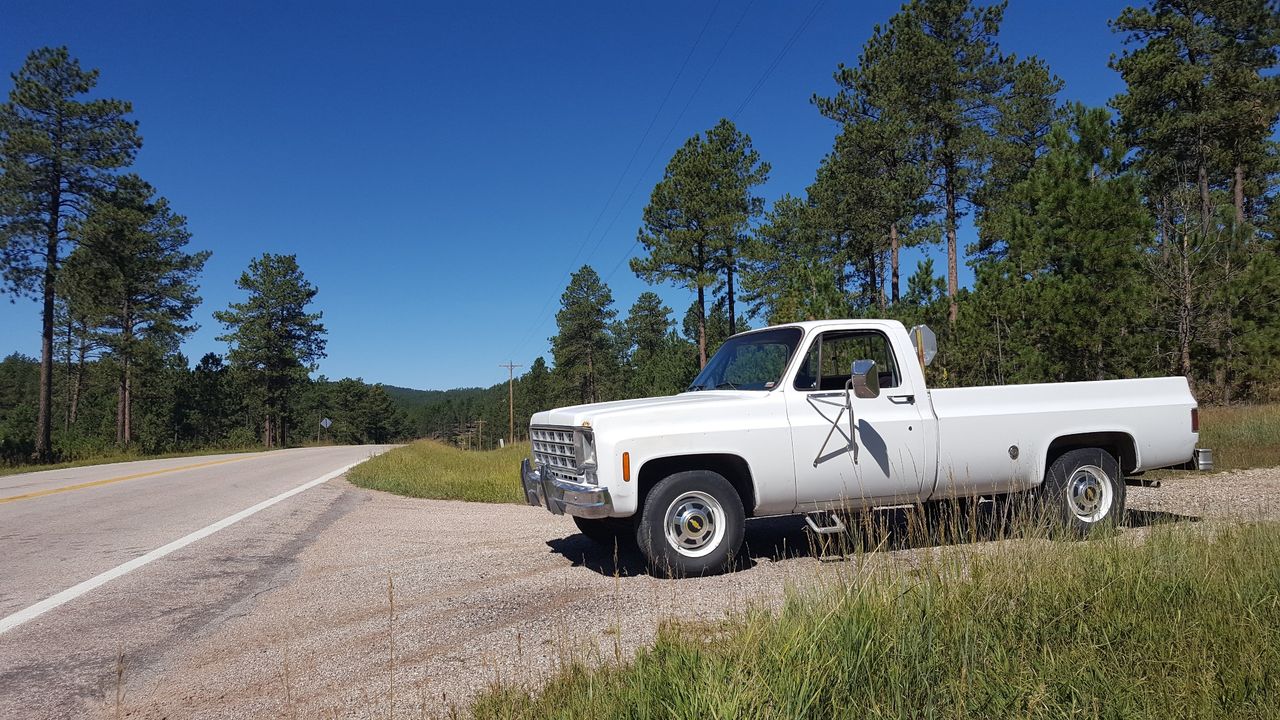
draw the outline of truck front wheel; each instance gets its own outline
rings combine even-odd
[[[698,470],[675,473],[656,484],[646,497],[637,529],[637,542],[652,573],[667,577],[718,574],[730,568],[743,540],[745,515],[741,499],[734,487],[722,476],[715,472]]]
[[[1082,536],[1095,528],[1115,526],[1123,516],[1126,488],[1117,459],[1105,450],[1098,448],[1083,448],[1069,451],[1058,457],[1050,466],[1041,489],[1044,508],[1050,519],[1057,525]]]

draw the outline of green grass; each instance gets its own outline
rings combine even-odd
[[[1216,468],[1222,470],[1280,466],[1280,404],[1244,406],[1206,407],[1200,410],[1201,430],[1199,446],[1214,449]]]
[[[623,665],[574,663],[534,693],[516,684],[493,687],[470,708],[476,717],[519,718],[1007,718],[1065,718],[1280,717],[1280,525],[1256,524],[1208,528],[1162,527],[1142,542],[1122,535],[1082,542],[1027,542],[926,556],[914,567],[888,562],[859,574],[860,562],[850,562],[848,576],[806,592],[792,592],[780,612],[751,611],[718,624],[665,626],[654,645]]]
[[[477,502],[520,503],[525,502],[519,479],[520,460],[529,455],[528,443],[517,443],[504,449],[485,451],[466,451],[432,440],[421,440],[368,460],[348,473],[348,479],[358,486],[420,498],[453,499]]]

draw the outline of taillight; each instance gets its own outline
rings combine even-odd
[[[1191,426],[1192,432],[1198,434],[1199,430],[1199,425],[1198,408],[1193,407],[1191,410]]]

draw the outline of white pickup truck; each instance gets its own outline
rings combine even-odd
[[[746,517],[808,513],[811,527],[820,532],[839,522],[837,512],[1017,493],[1035,497],[1052,516],[1079,531],[1118,521],[1123,512],[1126,475],[1168,466],[1211,466],[1211,454],[1198,450],[1197,404],[1184,377],[929,390],[925,383],[922,334],[890,320],[835,320],[796,323],[746,332],[728,339],[686,391],[676,396],[574,406],[536,413],[531,420],[532,461],[524,461],[520,477],[529,504],[572,515],[584,534],[603,542],[634,537],[654,573],[679,575],[717,573],[729,568],[742,542]]]

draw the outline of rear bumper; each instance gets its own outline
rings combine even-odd
[[[1206,472],[1214,470],[1214,459],[1212,450],[1204,448],[1196,448],[1193,452],[1192,456],[1187,462],[1173,467],[1172,469],[1198,471]]]
[[[528,505],[544,507],[554,514],[565,514],[585,518],[601,518],[610,516],[614,510],[608,489],[594,485],[574,483],[555,478],[542,478],[541,473],[532,468],[530,461],[526,458],[521,463],[521,483]]]
[[[1196,448],[1190,462],[1192,469],[1200,471],[1212,471],[1214,468],[1214,460],[1212,450],[1204,448]]]

